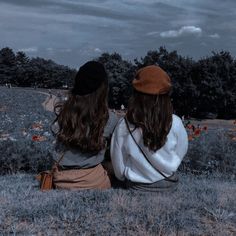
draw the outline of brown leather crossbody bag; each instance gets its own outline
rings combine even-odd
[[[45,191],[50,190],[54,188],[53,183],[53,175],[56,170],[57,169],[58,169],[59,164],[62,159],[64,155],[64,152],[59,159],[60,160],[56,161],[51,170],[43,171],[39,173],[36,177],[40,184],[40,189],[41,191]]]

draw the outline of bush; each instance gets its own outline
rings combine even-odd
[[[42,170],[48,169],[52,161],[53,149],[53,144],[54,138],[50,132],[50,125],[54,118],[53,113],[45,111],[40,104],[45,100],[46,96],[30,90],[14,89],[1,88],[1,103],[7,108],[0,112],[0,118],[2,121],[0,124],[0,138],[2,133],[8,133],[13,140],[0,141],[0,174],[15,173],[21,171],[29,173],[35,173]],[[212,173],[210,172],[218,171],[232,175],[235,171],[236,167],[236,142],[231,140],[227,129],[210,129],[207,134],[203,132],[200,137],[189,142],[189,150],[180,168],[181,171],[202,172]],[[43,141],[44,142],[33,141],[35,136],[43,137],[47,133],[47,140]],[[42,129],[38,130],[33,129],[33,125],[36,121],[41,123]],[[27,133],[26,136],[22,135],[22,128]]]
[[[203,133],[200,137],[195,139],[189,143],[189,147],[188,152],[180,168],[182,170],[200,172],[198,173],[205,172],[210,173],[215,172],[219,172],[231,175],[235,175],[236,163],[236,158],[235,160],[236,152],[236,143],[230,139],[229,134],[226,130],[222,129],[215,130],[211,130],[207,133]]]
[[[41,104],[46,98],[46,96],[31,90],[18,89],[12,88],[13,89],[0,88],[1,98],[1,104],[4,108],[0,113],[0,138],[6,134],[7,136],[6,140],[0,139],[0,174],[15,173],[20,171],[34,173],[43,170],[48,169],[52,161],[52,150],[53,146],[52,143],[54,139],[50,131],[50,125],[55,116],[52,113],[45,111]],[[46,140],[42,142],[33,141],[33,136],[45,136]],[[34,125],[38,123],[43,129],[34,129]]]
[[[0,142],[0,172],[2,175],[6,174],[10,174],[19,172],[36,173],[45,170],[50,169],[52,164],[52,147],[46,146],[45,148],[45,144],[39,143],[34,142],[29,140],[21,140],[14,142],[9,140]]]

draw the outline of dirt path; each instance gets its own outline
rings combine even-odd
[[[55,95],[44,92],[42,92],[38,91],[38,93],[44,94],[48,96],[47,97],[43,103],[42,102],[42,106],[43,106],[45,110],[52,112],[54,111],[54,106],[58,100],[58,99]]]

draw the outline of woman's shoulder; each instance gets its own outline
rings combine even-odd
[[[116,114],[116,113],[110,110],[109,111],[109,116],[108,120],[104,129],[104,135],[105,137],[109,137],[112,133],[114,130],[116,126],[118,121],[119,121],[119,117]]]
[[[107,121],[116,121],[116,123],[119,119],[118,115],[115,113],[115,111],[109,109],[108,111],[109,115],[109,120]]]
[[[183,123],[181,118],[175,114],[173,114],[172,117],[172,128],[175,130],[179,129],[183,127]]]
[[[178,123],[181,122],[182,124],[182,121],[180,117],[175,114],[172,114],[172,119],[174,123]]]
[[[119,117],[119,119],[117,123],[117,127],[126,127],[125,117]]]
[[[127,123],[126,125],[125,118],[123,117],[121,117],[118,122],[117,124],[114,132],[117,137],[119,136],[120,137],[128,136],[126,135],[129,134],[129,132],[127,128]],[[129,123],[129,127],[131,128],[131,131],[134,127],[133,125]]]

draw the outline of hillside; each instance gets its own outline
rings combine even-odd
[[[35,170],[39,170],[47,166],[43,160],[47,157],[50,161],[52,157],[53,144],[54,138],[50,130],[50,126],[55,116],[52,111],[56,99],[55,95],[60,95],[60,99],[64,98],[66,91],[55,90],[18,88],[12,88],[0,87],[1,98],[0,103],[0,134],[1,160],[6,160],[0,168],[0,171],[6,173],[20,169],[29,172]],[[188,153],[181,168],[182,171],[187,165],[187,169],[194,169],[204,171],[211,171],[216,169],[222,171],[232,173],[235,167],[236,145],[235,138],[236,134],[235,130],[236,126],[232,120],[189,120],[196,127],[207,127],[207,131],[203,131],[198,135],[190,142]],[[10,163],[11,157],[13,162],[18,157],[19,167]],[[33,163],[34,169],[29,165],[36,156],[39,160]],[[187,129],[190,136],[194,136],[192,129]],[[20,162],[23,158],[25,165]],[[50,99],[50,92],[52,97]]]
[[[49,91],[20,88],[12,88],[0,87],[0,202],[0,232],[4,235],[109,235],[158,235],[235,235],[236,231],[235,225],[236,217],[235,199],[236,189],[235,175],[236,163],[236,143],[230,135],[235,134],[233,121],[215,120],[191,120],[191,124],[201,127],[207,125],[207,131],[202,131],[190,141],[188,153],[178,172],[180,179],[179,188],[173,193],[142,194],[120,188],[103,191],[52,191],[45,193],[39,191],[38,184],[34,177],[39,171],[50,168],[52,156],[54,138],[50,131],[50,125],[55,115],[50,111],[53,103],[50,99]],[[192,131],[187,129],[190,136]],[[54,95],[59,91],[52,91]]]

